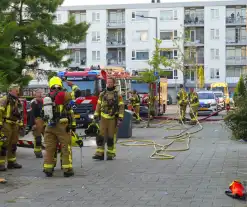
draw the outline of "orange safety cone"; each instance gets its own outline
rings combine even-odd
[[[4,178],[0,178],[0,183],[5,184],[7,182]]]

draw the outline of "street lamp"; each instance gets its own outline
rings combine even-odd
[[[154,19],[155,21],[155,38],[156,38],[155,43],[156,49],[158,45],[157,38],[158,40],[158,18],[156,17],[151,17],[149,16],[147,17],[143,15],[135,15],[138,17],[150,19]],[[160,81],[158,85],[159,92],[159,96],[158,111],[158,116],[160,113]],[[154,68],[154,72],[155,74],[153,75],[156,75],[156,68]]]

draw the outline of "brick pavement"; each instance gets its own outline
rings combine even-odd
[[[173,160],[158,161],[148,159],[153,149],[150,147],[130,147],[118,146],[117,160],[113,161],[105,161],[99,162],[90,160],[95,148],[86,147],[82,149],[84,157],[82,170],[80,167],[79,149],[74,149],[73,159],[76,175],[72,178],[63,178],[60,170],[57,170],[53,178],[45,178],[41,169],[43,160],[35,159],[31,149],[18,148],[19,163],[23,164],[24,168],[19,170],[11,170],[0,174],[6,176],[9,180],[8,185],[0,185],[0,206],[15,207],[13,206],[24,207],[51,207],[53,206],[64,207],[149,207],[160,206],[174,207],[247,207],[247,204],[236,201],[224,195],[224,192],[231,181],[237,178],[242,180],[247,179],[247,164],[246,159],[247,155],[246,144],[233,141],[228,138],[229,133],[222,124],[210,123],[203,123],[204,130],[193,136],[191,143],[191,149],[188,151],[171,153],[177,157]],[[174,134],[174,131],[167,132],[163,128],[151,129],[134,129],[133,138],[138,139],[154,139],[160,143],[166,143],[167,141],[161,138],[165,135]]]

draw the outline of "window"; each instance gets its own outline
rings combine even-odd
[[[92,15],[92,21],[95,22],[99,22],[100,20],[100,13],[98,12],[93,12]]]
[[[178,50],[174,50],[176,49],[172,50],[164,50],[160,52],[160,56],[166,57],[168,59],[177,59],[178,57]]]
[[[213,79],[219,79],[220,77],[219,73],[219,69],[217,68],[211,68],[210,71],[210,78]]]
[[[92,51],[92,60],[95,61],[99,61],[100,59],[100,51]]]
[[[81,13],[77,12],[79,13],[72,13],[71,15],[75,16],[76,25],[77,24],[78,24],[82,22],[85,22],[86,20],[86,13],[84,12],[85,13]]]
[[[219,49],[211,49],[210,52],[211,59],[214,60],[212,59],[217,59],[218,61],[219,57]]]
[[[149,58],[149,51],[145,50],[147,51],[134,51],[133,49],[132,54],[132,60],[148,60]]]
[[[214,40],[219,39],[219,29],[211,29],[210,32],[211,40]]]
[[[211,19],[218,19],[219,17],[219,9],[211,9]]]
[[[133,40],[136,41],[148,41],[148,31],[135,31],[133,34]]]
[[[161,31],[160,34],[160,39],[163,40],[170,40],[177,39],[177,30],[173,30],[175,31]]]
[[[201,99],[214,99],[215,97],[214,98],[214,93],[198,93],[198,98]]]
[[[174,74],[174,79],[178,79],[178,72],[175,68],[173,72]]]
[[[58,14],[54,15],[56,16],[55,21],[57,23],[61,23],[61,14],[56,13]]]
[[[178,18],[178,14],[177,10],[162,10],[164,11],[160,11],[160,20],[162,21],[177,20]]]
[[[100,40],[100,32],[98,31],[93,31],[92,34],[92,41],[95,42],[99,42]]]
[[[74,51],[71,55],[71,59],[72,59],[74,63],[79,64],[80,64],[80,51],[78,50],[76,51]]]
[[[148,17],[148,11],[135,11],[137,12],[132,12],[132,21],[147,21],[148,19],[149,18],[144,18],[140,16]]]

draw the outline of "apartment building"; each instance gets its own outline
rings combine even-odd
[[[184,61],[185,75],[177,68],[163,68],[169,72],[168,79],[170,93],[174,97],[179,86],[185,78],[186,87],[193,87],[197,86],[195,64],[204,68],[205,84],[207,87],[210,83],[217,82],[227,82],[231,88],[234,88],[241,74],[247,74],[247,41],[246,18],[246,0],[231,0],[228,1],[186,2],[180,3],[151,3],[142,4],[108,5],[82,6],[82,5],[58,8],[57,14],[57,24],[62,23],[67,21],[69,15],[75,15],[76,22],[88,21],[91,25],[86,40],[78,44],[68,44],[67,47],[73,50],[71,57],[73,61],[69,67],[84,67],[93,65],[110,66],[119,66],[124,67],[129,71],[139,71],[149,68],[148,61],[152,56],[155,44],[154,38],[157,37],[162,40],[161,48],[165,48],[160,54],[170,59],[175,59],[180,60],[182,54],[188,58]],[[181,36],[187,35],[188,39],[174,43]]]

